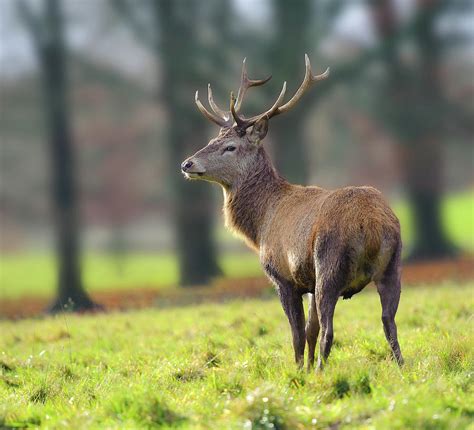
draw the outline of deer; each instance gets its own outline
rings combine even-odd
[[[270,119],[291,110],[312,85],[329,77],[329,68],[321,75],[313,75],[309,58],[306,53],[304,79],[292,98],[284,104],[286,81],[273,105],[263,113],[248,118],[241,113],[244,97],[250,88],[264,85],[272,76],[259,80],[249,78],[244,58],[237,97],[231,92],[229,110],[224,110],[216,104],[210,83],[208,86],[208,100],[211,111],[202,104],[196,91],[195,102],[200,112],[208,119],[220,127],[219,135],[181,164],[181,170],[186,179],[208,181],[222,186],[224,197],[224,214],[226,227],[245,240],[248,246],[258,253],[263,270],[276,289],[291,329],[295,361],[299,369],[303,368],[306,342],[308,346],[308,372],[314,365],[317,339],[321,331],[318,359],[316,369],[321,371],[326,364],[333,342],[333,318],[338,298],[348,299],[361,291],[371,282],[375,283],[381,301],[383,329],[394,359],[401,367],[403,359],[398,340],[395,319],[401,292],[401,241],[399,221],[378,190],[369,186],[350,186],[333,190],[327,190],[317,186],[303,186],[290,183],[277,172],[263,145]],[[307,322],[305,318],[303,297],[306,293],[309,297]]]

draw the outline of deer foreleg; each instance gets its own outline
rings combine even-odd
[[[284,310],[288,318],[292,332],[294,352],[295,354],[295,361],[299,368],[303,367],[304,363],[304,352],[306,339],[305,332],[305,318],[301,292],[297,291],[293,285],[289,283],[282,283],[278,289],[280,299]]]

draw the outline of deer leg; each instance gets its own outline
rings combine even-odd
[[[397,332],[397,327],[395,321],[395,317],[398,307],[401,291],[401,286],[399,270],[399,257],[397,257],[398,251],[388,266],[382,279],[376,283],[377,289],[380,297],[382,308],[382,320],[385,336],[391,348],[393,355],[399,366],[403,365],[404,362],[398,341]]]
[[[319,323],[321,330],[320,348],[317,366],[318,370],[322,370],[329,356],[333,341],[333,319],[335,308],[338,298],[338,294],[323,286],[321,290],[316,292],[316,306],[319,319]]]
[[[336,304],[341,292],[348,281],[351,262],[349,250],[340,241],[338,235],[333,232],[322,232],[316,239],[314,253],[315,283],[315,297],[316,307],[321,331],[317,369],[322,370],[327,360],[330,353],[333,341],[333,320]]]
[[[315,294],[308,294],[309,298],[308,309],[308,317],[306,325],[306,338],[308,345],[308,358],[307,369],[309,373],[314,364],[316,343],[319,334],[320,328],[316,306]]]
[[[291,327],[295,357],[295,361],[299,368],[303,367],[304,363],[305,335],[305,318],[301,292],[297,291],[293,285],[289,283],[286,283],[279,286],[278,290],[280,299],[284,310],[288,318]]]

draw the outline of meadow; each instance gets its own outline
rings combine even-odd
[[[455,429],[474,428],[474,340],[472,335],[473,283],[461,285],[450,284],[404,288],[397,318],[400,342],[407,364],[400,370],[391,359],[381,324],[379,298],[373,286],[351,299],[337,303],[335,320],[335,343],[327,367],[322,373],[297,371],[294,363],[288,324],[275,294],[270,300],[251,300],[186,307],[91,315],[65,315],[0,323],[0,428],[99,429],[179,428],[184,429]]]

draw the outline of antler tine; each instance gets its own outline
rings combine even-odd
[[[270,118],[276,115],[279,110],[285,96],[286,92],[286,87],[287,83],[286,80],[283,84],[282,89],[277,99],[271,108],[269,109],[265,112],[261,114],[252,117],[246,120],[247,124],[252,124],[256,122],[260,119],[265,117]]]
[[[222,127],[224,127],[228,126],[228,122],[214,114],[208,111],[204,106],[199,99],[198,91],[196,91],[195,96],[195,102],[198,108],[204,116],[213,122]]]
[[[225,121],[228,122],[230,118],[230,116],[229,112],[222,110],[215,102],[213,98],[213,94],[210,82],[208,85],[208,98],[209,104],[214,112],[216,114],[220,117]]]
[[[243,99],[247,91],[250,87],[259,86],[263,85],[271,79],[271,75],[264,79],[258,80],[254,80],[249,78],[248,76],[246,64],[246,58],[244,58],[242,66],[241,81],[240,87],[238,91],[237,98],[235,105],[235,111],[238,113],[240,110],[242,105]]]
[[[235,96],[233,92],[231,92],[230,95],[230,111],[236,123],[239,128],[246,128],[247,126],[247,121],[246,121],[238,115],[238,113],[236,110],[236,100]]]
[[[307,89],[315,82],[323,80],[329,76],[330,69],[328,67],[325,72],[319,75],[313,75],[311,70],[311,66],[309,58],[307,54],[305,54],[305,76],[302,83],[292,98],[286,103],[280,107],[278,109],[274,114],[275,115],[286,112],[292,108],[300,99]]]

